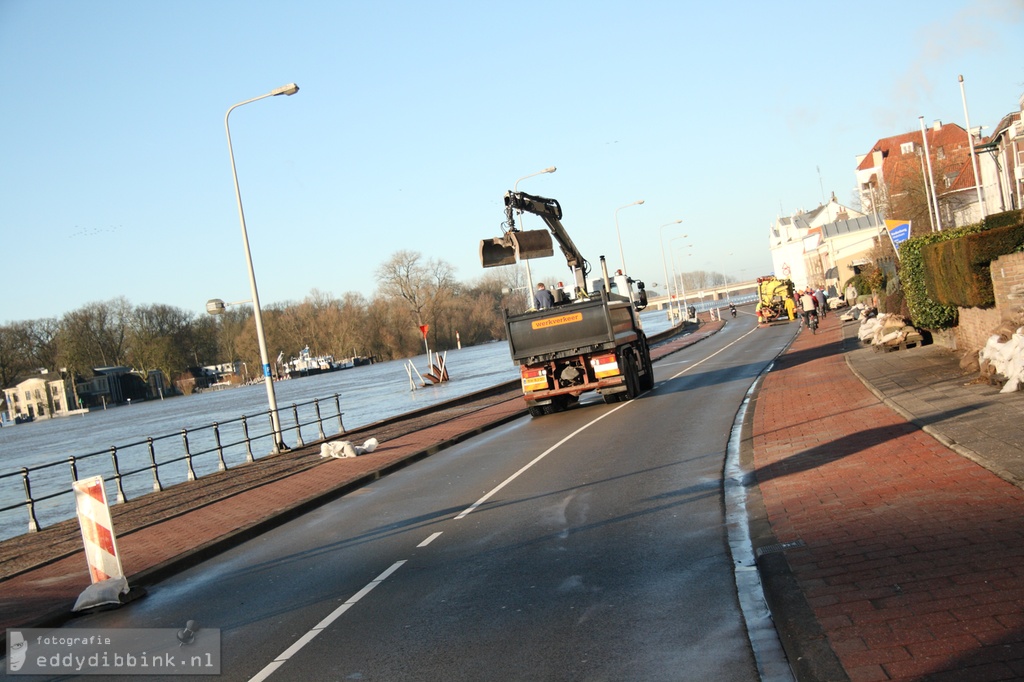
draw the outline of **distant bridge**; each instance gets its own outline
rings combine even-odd
[[[757,280],[752,280],[745,282],[730,282],[726,284],[714,287],[705,287],[693,291],[687,290],[685,297],[666,296],[649,297],[648,302],[648,308],[661,310],[671,302],[675,305],[677,301],[681,302],[685,298],[686,303],[701,308],[718,307],[712,304],[717,301],[725,301],[740,297],[745,302],[756,299],[757,289]]]

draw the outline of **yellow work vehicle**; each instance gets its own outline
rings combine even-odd
[[[787,310],[787,301],[793,302],[794,286],[792,281],[788,279],[779,279],[773,276],[766,276],[757,278],[758,290],[758,301],[756,307],[759,325],[768,325],[780,321],[788,322],[792,318]]]

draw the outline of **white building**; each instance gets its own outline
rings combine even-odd
[[[774,273],[777,277],[792,279],[796,288],[825,285],[825,271],[834,264],[823,261],[819,252],[824,247],[823,226],[840,221],[863,218],[864,214],[838,203],[833,193],[829,202],[810,211],[799,211],[792,215],[778,218],[770,227],[769,241]]]

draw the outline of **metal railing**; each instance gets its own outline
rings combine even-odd
[[[20,476],[25,500],[0,507],[0,518],[22,508],[28,513],[28,533],[41,529],[40,517],[51,523],[67,520],[75,505],[64,500],[73,494],[71,482],[97,475],[103,476],[108,496],[118,504],[164,488],[256,461],[253,444],[266,440],[269,452],[273,452],[273,426],[270,409],[257,414],[163,435],[47,463],[0,475],[0,488]],[[282,436],[294,440],[296,448],[306,446],[301,428],[316,426],[317,436],[309,441],[326,440],[325,421],[338,420],[338,434],[345,434],[339,394],[290,405],[293,426],[285,425],[288,408],[279,408]],[[322,414],[321,400],[333,400],[334,413]],[[59,474],[65,465],[70,476]],[[260,427],[261,418],[265,419],[266,427]]]

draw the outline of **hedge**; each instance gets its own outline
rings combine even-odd
[[[995,303],[989,264],[1000,256],[1018,250],[1024,243],[1024,223],[989,229],[965,235],[961,238],[927,246],[922,249],[926,287],[931,298],[940,304],[964,307],[992,307]]]
[[[914,326],[936,330],[955,326],[958,321],[957,305],[985,299],[984,289],[979,272],[983,269],[991,300],[991,282],[988,276],[988,263],[1000,255],[1021,249],[1024,233],[1020,229],[1024,222],[1024,211],[1011,211],[988,217],[984,222],[911,238],[901,244],[899,250],[900,262],[899,277],[906,295],[906,301]],[[948,244],[954,240],[962,240],[960,245]],[[983,231],[993,235],[980,236]]]

